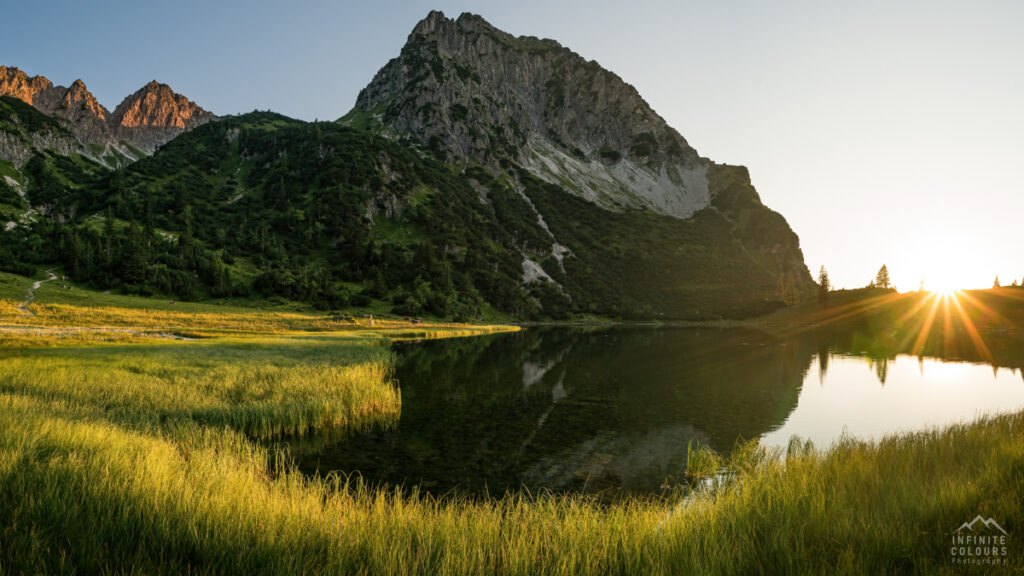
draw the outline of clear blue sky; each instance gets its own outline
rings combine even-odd
[[[471,10],[511,33],[553,38],[629,81],[700,153],[720,162],[747,165],[764,202],[784,215],[799,235],[812,275],[824,263],[837,286],[864,286],[883,262],[901,289],[950,284],[987,288],[997,273],[1005,284],[1024,275],[1024,179],[1018,171],[1024,157],[1024,2],[875,2],[711,2],[649,1],[391,2],[273,1],[79,2],[40,0],[8,3],[0,47],[0,61],[65,85],[80,77],[108,109],[153,78],[166,83],[217,114],[269,109],[301,119],[337,119],[351,108],[358,91],[388,59],[395,56],[415,23],[434,7],[451,16]]]

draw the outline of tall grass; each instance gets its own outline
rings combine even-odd
[[[256,438],[295,436],[333,429],[359,429],[371,424],[394,422],[401,403],[397,389],[389,383],[391,352],[378,341],[362,339],[340,346],[334,340],[269,338],[265,337],[187,343],[179,342],[125,346],[15,350],[0,355],[0,392],[52,401],[65,401],[81,407],[101,408],[109,421],[134,428],[146,428],[188,420],[212,426],[225,425]]]
[[[32,304],[33,317],[24,315],[13,300],[0,299],[0,324],[19,326],[57,329],[61,331],[80,332],[89,328],[128,329],[155,331],[183,331],[189,333],[220,335],[226,333],[283,333],[304,332],[363,331],[376,332],[379,336],[397,330],[406,331],[413,337],[462,336],[501,331],[517,330],[515,326],[485,326],[432,322],[417,324],[401,320],[339,317],[335,315],[289,312],[264,312],[260,310],[216,312],[201,312],[190,309],[190,304],[182,304],[187,309],[180,311],[108,306],[81,306],[66,304],[37,302]]]
[[[1024,569],[1024,414],[1003,416],[942,430],[889,438],[877,444],[846,440],[823,452],[794,441],[786,454],[747,443],[726,460],[698,451],[691,460],[691,474],[714,478],[695,491],[681,489],[670,497],[632,497],[610,505],[585,496],[511,494],[495,500],[433,497],[367,487],[340,477],[306,478],[253,439],[351,429],[393,421],[401,399],[388,381],[389,353],[378,337],[364,336],[278,337],[5,351],[0,358],[0,573],[293,574],[826,574],[962,573],[963,567],[950,564],[950,534],[978,514],[995,517],[1010,534],[1008,571]]]

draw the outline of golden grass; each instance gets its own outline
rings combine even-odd
[[[357,335],[364,338],[391,339],[414,339],[460,337],[519,330],[516,325],[480,325],[436,322],[413,322],[388,318],[354,318],[344,315],[258,311],[201,312],[109,307],[85,307],[62,304],[32,304],[33,316],[24,314],[14,301],[0,299],[0,348],[73,345],[85,343],[138,342],[154,339],[188,339],[230,336],[302,335],[320,333],[343,337]]]
[[[825,452],[794,442],[786,455],[747,443],[726,460],[702,450],[691,455],[691,473],[720,479],[692,493],[684,489],[669,497],[629,498],[610,505],[588,497],[512,494],[493,500],[432,497],[364,486],[336,477],[303,478],[282,455],[261,446],[255,439],[354,431],[395,422],[402,399],[389,381],[390,354],[385,331],[365,329],[340,332],[224,337],[194,342],[167,341],[109,345],[86,344],[0,350],[0,573],[293,574],[821,574],[962,573],[962,567],[950,564],[949,534],[978,514],[995,517],[1010,533],[1011,570],[1020,569],[1024,540],[1024,414],[1004,416],[943,430],[890,438],[874,445],[847,440]],[[406,327],[405,337],[427,337],[434,328]]]

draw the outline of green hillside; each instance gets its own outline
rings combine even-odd
[[[442,162],[410,140],[396,140],[333,123],[305,123],[271,113],[258,112],[211,122],[173,140],[151,156],[113,173],[92,168],[85,159],[38,151],[21,170],[30,203],[51,202],[60,218],[43,217],[0,234],[4,270],[28,274],[45,265],[57,265],[74,281],[130,294],[161,295],[187,300],[217,298],[278,297],[333,309],[383,300],[398,315],[477,318],[487,306],[523,319],[566,318],[577,313],[633,318],[703,318],[747,316],[772,309],[776,273],[747,249],[722,214],[743,204],[735,200],[683,220],[644,211],[610,212],[513,167],[501,172],[471,164],[461,168]],[[536,281],[524,283],[524,257],[538,264],[543,272]],[[567,246],[561,262],[551,253],[552,233]]]

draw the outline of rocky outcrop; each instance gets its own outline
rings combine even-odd
[[[85,144],[116,148],[129,158],[136,155],[134,148],[149,153],[183,132],[212,119],[214,115],[174,91],[167,85],[152,81],[120,103],[112,114],[99,103],[81,80],[77,80],[69,87],[55,86],[45,77],[28,75],[17,68],[0,66],[0,96],[9,95],[28,103],[44,113],[64,120],[66,127]]]
[[[66,120],[68,128],[85,143],[103,145],[112,144],[111,131],[108,123],[109,111],[99,103],[80,79],[74,81],[70,87],[55,86],[37,94],[33,103],[36,108],[49,115]]]
[[[35,149],[49,149],[61,155],[67,156],[80,151],[80,146],[73,137],[55,131],[51,131],[34,133],[25,138],[17,134],[4,131],[0,131],[0,160],[9,162],[16,167],[20,167],[31,158]]]
[[[30,159],[36,150],[50,150],[64,156],[79,152],[85,152],[81,143],[59,120],[40,111],[17,98],[9,96],[0,96],[0,160],[11,162],[17,169]]]
[[[29,102],[42,112],[62,117],[68,120],[73,124],[88,119],[97,119],[105,123],[108,119],[109,113],[107,109],[101,105],[87,88],[82,80],[78,79],[73,82],[71,86],[67,88],[60,86],[52,87],[37,94],[34,102]]]

